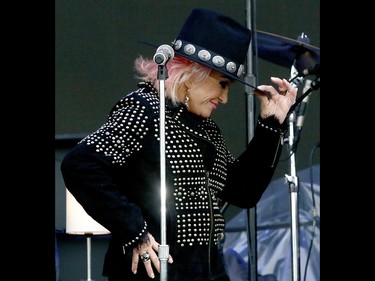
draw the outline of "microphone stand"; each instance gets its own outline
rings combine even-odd
[[[167,69],[165,64],[159,65],[157,77],[159,81],[160,107],[160,165],[161,185],[160,189],[161,201],[161,240],[158,251],[158,255],[160,262],[160,281],[167,281],[167,262],[169,254],[169,247],[166,243],[166,181],[165,148],[165,81],[168,77]]]
[[[310,83],[310,87],[297,99],[294,105],[293,104],[288,113],[289,117],[289,136],[288,140],[290,149],[292,152],[290,156],[290,175],[285,175],[287,181],[289,185],[290,199],[291,221],[291,228],[292,262],[292,275],[293,281],[300,281],[300,265],[299,260],[300,256],[299,247],[299,224],[298,220],[299,216],[298,207],[298,198],[299,184],[298,178],[296,174],[295,155],[294,132],[294,110],[298,104],[314,90],[318,89],[320,86],[320,77],[318,77]]]
[[[246,210],[247,224],[248,254],[248,281],[258,281],[257,242],[257,214],[256,205],[255,207]],[[251,140],[254,135],[255,127],[255,104],[253,92],[248,85],[245,88],[246,99],[247,135],[247,144]],[[258,48],[256,44],[257,42],[256,33],[252,33],[255,39],[251,40],[247,56],[247,66],[248,70],[245,77],[245,80],[252,85],[256,85],[256,78],[253,70],[257,68],[256,61]],[[255,0],[246,0],[246,13],[247,27],[251,30],[256,30],[255,23]]]

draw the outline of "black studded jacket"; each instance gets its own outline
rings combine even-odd
[[[283,136],[287,126],[282,126],[272,117],[265,119],[259,118],[253,137],[244,153],[236,159],[229,152],[219,128],[211,118],[202,118],[188,112],[184,105],[176,107],[167,101],[165,115],[166,218],[166,237],[168,249],[174,260],[173,264],[168,264],[168,280],[178,281],[187,280],[225,280],[225,269],[218,245],[224,234],[225,223],[221,208],[224,202],[243,208],[250,208],[256,205],[271,180],[280,156]],[[122,98],[111,110],[107,120],[100,128],[83,139],[64,157],[61,166],[62,174],[67,188],[91,216],[111,232],[111,237],[103,268],[103,275],[128,280],[149,280],[145,271],[144,265],[140,262],[136,275],[131,270],[132,249],[150,232],[160,243],[161,225],[159,108],[159,96],[151,83],[140,82],[137,90]],[[159,275],[155,269],[156,276],[154,280],[159,280]]]

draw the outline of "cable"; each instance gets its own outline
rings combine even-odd
[[[313,219],[314,217],[313,223],[312,236],[309,247],[307,256],[303,280],[305,281],[306,280],[307,270],[311,254],[313,243],[315,236],[316,224],[318,215],[317,212],[316,207],[314,190],[313,185],[314,185],[313,176],[313,166],[312,162],[315,151],[318,148],[320,148],[320,142],[319,142],[314,145],[314,146],[310,154],[310,188],[312,196],[313,214]]]

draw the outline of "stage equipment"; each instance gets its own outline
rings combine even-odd
[[[257,249],[257,232],[256,227],[257,223],[256,206],[246,210],[247,220],[247,237],[249,246],[248,249],[249,262],[248,263],[248,281],[257,281],[258,276]],[[245,81],[250,84],[257,86],[257,82],[255,74],[257,73],[257,55],[258,46],[257,33],[253,32],[253,39],[251,40],[247,56],[247,72],[245,76]],[[247,142],[248,144],[254,135],[256,119],[255,118],[255,104],[253,90],[245,84],[246,104],[246,110]],[[255,8],[255,0],[246,1],[246,20],[247,28],[253,31],[256,30],[256,24],[255,17],[256,13]]]
[[[284,67],[289,67],[295,64],[296,60],[304,54],[308,53],[311,60],[304,61],[300,59],[299,71],[297,71],[291,81],[297,79],[300,83],[305,75],[306,77],[313,67],[315,71],[320,70],[320,49],[309,44],[309,39],[303,35],[298,40],[294,40],[281,36],[267,32],[257,30],[255,24],[255,1],[250,0],[246,2],[246,15],[247,27],[253,31],[253,39],[248,54],[246,81],[251,84],[257,86],[256,76],[257,74],[257,59],[260,58]],[[256,207],[247,210],[249,254],[249,281],[257,281],[258,277],[257,272],[256,211]],[[245,91],[247,99],[247,140],[250,141],[254,133],[255,121],[255,104],[251,89],[245,85]],[[310,85],[314,85],[299,98],[289,112],[289,116],[293,125],[289,132],[293,139],[294,117],[293,112],[298,104],[299,105],[306,96],[304,108],[306,108],[307,96],[311,91],[319,88],[320,82],[320,76]],[[295,182],[294,175],[289,176],[285,175],[290,184],[291,194],[291,207],[293,208],[298,205],[295,201],[294,192],[296,188],[292,186]],[[296,250],[296,239],[298,239],[295,220],[292,213],[292,227],[296,230],[292,234],[292,253],[298,257]],[[294,259],[293,264],[294,281],[299,280],[299,269],[298,260]],[[295,171],[295,163],[291,163],[291,172]],[[314,61],[319,67],[310,65],[309,61]],[[291,137],[289,137],[289,145],[294,148]],[[222,210],[226,209],[228,205],[224,205]]]
[[[290,68],[294,63],[296,59],[299,55],[308,51],[316,63],[320,63],[320,49],[317,47],[309,44],[308,40],[303,40],[301,41],[295,40],[268,32],[256,30],[255,34],[258,46],[258,56],[265,60],[287,68]]]
[[[76,235],[85,235],[87,243],[87,279],[81,279],[81,281],[95,281],[91,277],[91,239],[93,235],[100,235],[109,234],[110,232],[104,227],[87,214],[83,208],[77,201],[71,193],[66,189],[66,233]]]
[[[174,57],[174,51],[172,47],[166,44],[160,46],[157,50],[154,56],[154,62],[158,65],[158,69],[157,78],[159,82],[160,102],[160,119],[159,123],[160,131],[160,176],[161,184],[160,188],[161,204],[161,240],[158,251],[158,255],[160,262],[160,281],[167,281],[167,263],[169,255],[169,247],[166,243],[166,197],[166,177],[165,142],[165,81],[168,77],[168,70],[166,65],[168,61]],[[164,59],[158,59],[161,55]]]
[[[316,56],[309,50],[301,46],[309,42],[309,38],[303,33],[297,38],[300,43],[299,47],[296,51],[296,57],[291,67],[291,77],[289,81],[294,87],[298,88],[305,82],[301,95],[297,98],[295,103],[290,109],[287,117],[289,121],[289,133],[287,142],[289,146],[290,156],[289,154],[290,164],[290,174],[285,174],[285,177],[288,183],[290,196],[291,228],[292,267],[292,275],[293,281],[300,281],[300,252],[299,229],[299,204],[298,200],[299,182],[296,171],[295,154],[297,149],[297,145],[302,127],[303,120],[308,100],[308,95],[314,90],[319,89],[320,83],[320,77],[318,71],[320,71],[320,66],[315,58]],[[315,80],[314,80],[303,78],[311,73],[317,75]],[[295,119],[297,115],[299,119]]]

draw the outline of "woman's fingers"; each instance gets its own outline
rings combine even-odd
[[[133,249],[132,260],[131,269],[134,274],[138,273],[137,272],[138,265],[139,261],[139,256],[138,252],[136,248]]]
[[[136,275],[140,260],[144,265],[147,273],[150,278],[154,278],[155,276],[153,268],[153,265],[160,274],[161,263],[157,254],[158,253],[160,244],[157,242],[151,234],[148,234],[149,242],[144,243],[133,249],[132,262],[132,272]],[[169,264],[173,262],[172,256],[169,255],[168,260]]]

